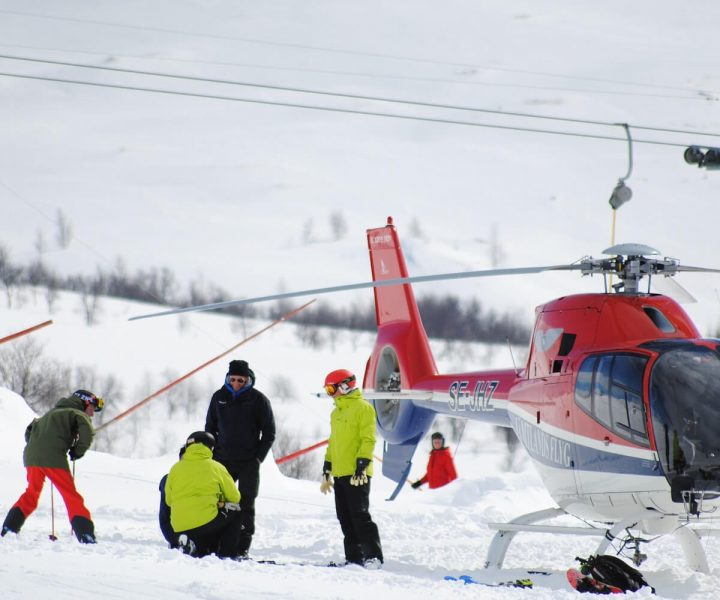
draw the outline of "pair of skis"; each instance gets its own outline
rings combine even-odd
[[[466,585],[471,584],[480,585],[486,587],[506,587],[528,589],[533,588],[533,582],[529,579],[518,579],[509,581],[494,583],[490,583],[478,581],[469,575],[461,575],[457,577],[446,575],[443,580],[450,581],[461,581]]]

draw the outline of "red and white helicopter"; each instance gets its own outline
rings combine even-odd
[[[641,244],[621,244],[604,251],[610,258],[586,258],[574,264],[409,277],[396,229],[390,217],[386,226],[367,231],[373,281],[179,309],[135,318],[221,308],[238,304],[374,287],[378,336],[364,373],[363,391],[376,408],[378,429],[385,440],[382,473],[398,483],[397,494],[408,476],[416,447],[439,413],[512,428],[528,452],[557,506],[524,515],[504,524],[489,524],[497,530],[484,566],[500,568],[512,539],[519,530],[601,536],[597,554],[605,553],[611,543],[619,542],[633,550],[632,560],[639,565],[646,556],[640,552],[641,535],[676,534],[691,569],[710,572],[700,537],[720,532],[706,527],[720,505],[720,340],[703,338],[684,310],[672,298],[639,290],[641,280],[668,276],[684,271],[720,272],[714,269],[684,266]],[[448,374],[438,372],[410,285],[415,282],[541,272],[550,270],[572,270],[605,276],[606,292],[565,296],[536,308],[536,318],[527,361],[523,368]],[[581,528],[540,523],[567,513],[584,521]],[[607,276],[616,276],[619,282],[607,291]]]

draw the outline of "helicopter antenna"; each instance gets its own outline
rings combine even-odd
[[[516,374],[517,375],[521,374],[517,368],[512,349],[509,337],[506,337],[506,339],[508,346],[512,362],[513,362],[513,367]]]

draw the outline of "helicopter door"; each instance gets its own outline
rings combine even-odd
[[[643,376],[648,360],[646,356],[628,353],[609,353],[587,357],[580,366],[575,385],[575,403],[582,411],[574,411],[574,430],[576,434],[577,474],[579,489],[596,507],[611,506],[626,501],[631,504],[633,498],[617,496],[619,492],[627,487],[622,483],[626,478],[634,476],[642,461],[635,459],[635,453],[618,450],[627,447],[621,444],[613,446],[613,442],[620,438],[642,447],[649,447],[649,439],[646,427],[646,414],[642,398]],[[582,432],[589,430],[584,413],[609,430],[602,441]]]

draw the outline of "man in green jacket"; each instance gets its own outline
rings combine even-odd
[[[213,553],[222,558],[239,559],[239,547],[242,524],[238,514],[240,493],[226,468],[212,458],[215,439],[213,435],[203,430],[189,435],[185,445],[186,449],[180,460],[170,470],[165,485],[165,500],[171,511],[170,517],[172,528],[178,536],[179,545],[185,553],[200,557]]]
[[[378,529],[369,512],[370,481],[373,473],[372,459],[376,438],[376,417],[374,407],[365,401],[360,390],[355,388],[356,380],[355,375],[345,369],[339,369],[328,374],[325,380],[325,391],[334,399],[335,407],[331,415],[331,431],[323,468],[322,493],[329,493],[334,481],[336,513],[344,536],[344,549],[347,562],[379,569],[383,562],[383,556]]]
[[[18,534],[26,519],[37,507],[46,476],[57,489],[65,502],[73,531],[80,543],[96,543],[94,528],[91,516],[75,486],[68,464],[67,457],[74,461],[81,458],[89,448],[95,434],[90,418],[104,408],[104,400],[91,392],[77,389],[69,398],[61,398],[54,408],[41,417],[33,420],[28,426],[25,433],[26,444],[23,455],[23,461],[27,471],[28,487],[7,514],[0,535],[5,536],[9,531]]]

